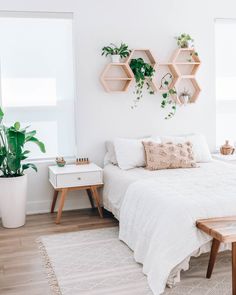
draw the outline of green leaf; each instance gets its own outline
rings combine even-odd
[[[163,93],[162,95],[165,100],[168,96],[168,93]]]
[[[2,108],[0,106],[0,124],[2,122],[4,115]]]
[[[18,131],[12,128],[8,128],[6,133],[8,145],[9,145],[10,152],[19,156],[21,153],[22,148],[25,142],[25,136],[24,132]]]
[[[19,157],[15,155],[11,154],[8,154],[7,157],[7,165],[11,171],[12,172],[15,174],[17,174],[17,172],[20,168],[21,166],[20,161],[21,161]]]
[[[27,142],[32,142],[36,144],[37,146],[38,144],[38,146],[41,151],[41,152],[45,153],[46,151],[44,144],[36,138],[34,137],[32,137],[28,139]]]
[[[15,122],[14,127],[17,131],[20,129],[20,123],[19,122]]]
[[[30,140],[29,139],[35,136],[36,135],[36,131],[34,130],[29,132],[28,132],[24,135],[26,136],[25,140],[26,142]]]
[[[35,165],[31,163],[26,163],[28,164],[24,164],[23,163],[22,168],[23,171],[29,168],[31,168],[37,172],[38,171],[36,166]]]

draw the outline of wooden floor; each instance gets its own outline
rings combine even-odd
[[[0,295],[49,295],[50,292],[46,277],[42,265],[42,261],[38,251],[37,245],[35,241],[39,236],[60,233],[70,232],[89,229],[108,227],[118,225],[117,221],[108,215],[103,219],[99,218],[97,211],[90,209],[80,210],[63,212],[62,220],[60,225],[55,225],[55,214],[42,214],[27,216],[27,222],[24,227],[17,229],[5,229],[0,226]]]

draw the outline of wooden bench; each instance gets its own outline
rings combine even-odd
[[[236,295],[236,216],[232,217],[213,218],[198,220],[196,224],[198,228],[213,238],[210,256],[206,277],[211,278],[212,273],[215,263],[217,254],[221,243],[232,243],[232,295]]]

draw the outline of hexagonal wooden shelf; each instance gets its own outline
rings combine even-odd
[[[201,91],[201,89],[195,77],[189,77],[185,78],[183,75],[182,77],[180,77],[176,83],[175,87],[176,87],[178,95],[178,101],[182,104],[184,104],[180,96],[181,92],[178,88],[180,87],[180,83],[182,82],[186,82],[191,83],[192,93],[190,100],[188,103],[194,103],[197,99]],[[185,88],[184,85],[183,87]]]
[[[157,61],[152,53],[149,49],[134,49],[132,51],[127,59],[126,63],[129,64],[133,58],[143,58],[146,63],[149,63],[156,71],[157,65]],[[158,86],[156,83],[154,78],[150,81],[149,82],[151,87],[154,92],[158,91]]]
[[[158,89],[160,92],[164,92],[174,87],[180,76],[180,74],[176,68],[172,63],[161,63],[163,64],[158,64],[158,70],[157,70],[154,78],[157,85],[158,85]],[[167,75],[170,74],[171,76],[172,81],[167,87],[163,87],[163,85],[161,85],[161,81],[163,77]]]
[[[104,88],[107,92],[123,92],[127,91],[131,83],[134,78],[133,72],[132,71],[127,63],[109,63],[105,68],[102,74],[100,79],[102,84]]]
[[[174,65],[178,71],[182,76],[194,76],[199,68],[201,63],[198,54],[195,54],[196,52],[194,48],[178,48],[174,53],[172,57],[171,61]]]

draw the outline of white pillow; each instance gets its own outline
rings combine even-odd
[[[134,139],[118,138],[114,140],[115,151],[118,164],[118,165],[121,169],[126,170],[138,167],[142,167],[146,165],[145,157],[145,153],[142,141],[153,141],[153,138]],[[161,143],[160,137],[159,140],[155,137],[155,142],[160,143]]]
[[[201,134],[189,134],[191,135],[177,136],[163,136],[161,137],[161,141],[164,143],[169,142],[178,143],[182,143],[188,141],[190,141],[193,145],[193,150],[195,157],[196,162],[208,162],[212,161],[212,159],[210,151],[207,143],[205,137]]]
[[[115,151],[114,142],[112,141],[106,141],[105,145],[106,147],[107,153],[105,157],[106,157],[106,161],[107,161],[113,164],[113,165],[117,165],[118,164]]]

